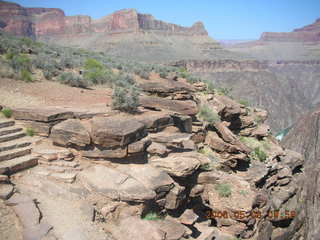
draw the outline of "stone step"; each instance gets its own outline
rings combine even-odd
[[[6,142],[17,139],[21,138],[27,135],[23,132],[19,132],[17,133],[9,134],[4,136],[0,136],[0,143]]]
[[[25,156],[9,160],[1,162],[0,163],[0,174],[3,174],[10,175],[19,171],[24,170],[31,167],[36,166],[38,163],[38,158],[32,155],[28,155],[26,156]]]
[[[34,137],[29,137],[27,136],[20,139],[14,140],[16,141],[11,141],[0,143],[0,153],[4,151],[7,151],[19,148],[23,148],[29,146],[34,142],[36,138]]]
[[[10,126],[11,127],[1,128],[0,131],[0,136],[2,136],[14,133],[20,132],[24,129],[20,127]]]
[[[0,162],[3,161],[4,161],[27,155],[31,153],[32,148],[28,147],[24,147],[26,148],[22,148],[14,149],[6,151],[0,152]]]
[[[0,128],[3,128],[12,126],[16,123],[15,122],[14,120],[4,119],[0,119]]]

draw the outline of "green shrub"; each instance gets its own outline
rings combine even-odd
[[[20,75],[21,79],[22,80],[26,82],[32,82],[33,80],[31,72],[27,71],[29,70],[23,69],[20,71]]]
[[[195,83],[202,81],[198,78],[190,75],[186,77],[187,82],[192,84]]]
[[[1,110],[1,112],[6,118],[10,118],[12,115],[12,110],[8,108],[5,108]]]
[[[232,193],[231,188],[232,187],[228,184],[217,184],[215,187],[215,189],[218,193],[220,197],[230,197]]]
[[[88,58],[85,63],[84,68],[87,70],[103,70],[104,67],[102,63],[97,60],[92,58]]]
[[[62,73],[59,77],[59,81],[64,84],[74,87],[86,88],[88,87],[88,83],[82,78],[79,76],[73,75],[75,74],[68,72],[64,72],[66,73]]]
[[[164,71],[161,71],[159,74],[160,77],[165,79],[166,78],[168,77],[168,72]]]
[[[202,105],[199,110],[198,115],[198,116],[200,119],[209,123],[213,123],[220,122],[221,120],[219,115],[215,112],[207,105]]]
[[[249,107],[250,105],[249,101],[244,99],[240,99],[242,100],[239,100],[239,104],[246,106],[244,107]]]
[[[232,90],[232,88],[227,88],[221,87],[217,89],[217,93],[220,95],[230,96],[230,94]]]
[[[207,163],[200,165],[200,167],[199,168],[204,171],[210,171],[214,168],[213,167],[211,163]]]
[[[206,81],[206,92],[209,93],[214,93],[216,91],[215,86],[213,82],[214,81]]]
[[[31,128],[26,128],[26,130],[25,131],[27,136],[32,136],[30,137],[34,136],[35,133],[33,129]]]
[[[267,158],[267,154],[259,147],[256,147],[250,154],[250,159],[254,160],[258,160],[262,162],[265,162]]]
[[[126,112],[135,112],[137,109],[139,105],[139,92],[138,88],[133,85],[122,86],[116,85],[114,88],[112,96],[112,103],[113,109],[114,109]]]
[[[142,218],[143,220],[147,220],[151,221],[150,220],[152,221],[157,220],[161,220],[162,218],[158,213],[154,212],[149,212],[151,213],[148,213],[144,216]]]
[[[10,59],[10,64],[13,69],[17,72],[20,72],[22,70],[26,70],[31,71],[31,65],[32,67],[31,60],[28,56],[21,54],[16,55],[12,56],[11,61]]]

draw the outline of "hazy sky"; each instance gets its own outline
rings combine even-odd
[[[67,15],[73,15],[80,14],[89,15],[94,18],[99,18],[120,9],[127,8],[135,8],[142,13],[149,13],[161,20],[185,26],[190,26],[196,21],[200,20],[204,22],[206,28],[211,36],[216,39],[254,39],[259,38],[262,32],[271,31],[277,32],[286,31],[290,31],[296,28],[312,23],[315,19],[320,18],[320,0],[196,0],[130,0],[88,0],[84,1],[74,0],[17,0],[16,2],[24,6],[31,7],[55,7],[63,9]]]

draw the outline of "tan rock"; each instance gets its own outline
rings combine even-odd
[[[91,136],[94,143],[103,147],[112,148],[119,147],[123,147],[140,139],[146,136],[146,129],[144,125],[136,120],[132,119],[128,119],[116,117],[96,117],[91,120],[92,127],[92,131]]]
[[[70,146],[85,147],[85,146],[90,144],[91,141],[90,136],[83,124],[82,124],[80,120],[76,119],[71,119],[64,121],[54,126],[51,131],[50,137],[54,143],[55,143],[62,146]]]

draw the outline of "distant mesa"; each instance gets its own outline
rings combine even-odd
[[[84,33],[105,33],[109,34],[130,33],[145,31],[154,31],[167,34],[184,35],[208,35],[208,34],[202,22],[196,22],[192,27],[184,27],[155,19],[151,14],[140,14],[134,9],[125,9],[121,10],[97,20],[93,20],[91,17],[82,15],[72,16],[65,16],[65,12],[60,9],[54,8],[25,8],[15,3],[0,1],[0,26],[4,31],[15,35],[33,37],[37,38],[38,37],[54,35],[68,35]]]
[[[264,32],[261,36],[260,40],[262,41],[283,42],[316,42],[320,41],[320,19],[317,19],[315,22],[309,25],[296,29],[291,32]]]

